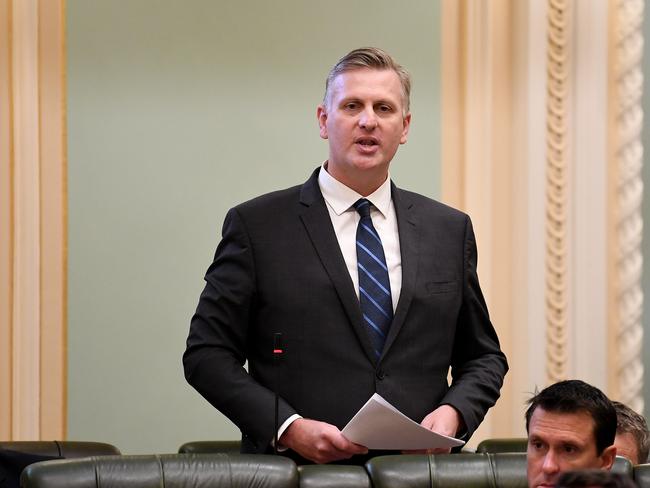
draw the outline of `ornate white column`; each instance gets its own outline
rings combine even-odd
[[[547,323],[546,372],[549,384],[566,378],[568,373],[568,334],[570,293],[568,248],[569,232],[568,211],[571,173],[569,165],[571,158],[569,142],[570,127],[569,123],[570,95],[570,58],[572,28],[571,19],[571,3],[563,0],[548,0],[547,88],[546,185],[547,190],[546,207],[547,220],[546,225],[546,319]]]
[[[616,0],[610,4],[610,87],[609,136],[610,188],[610,263],[609,295],[610,315],[609,387],[613,395],[637,411],[642,413],[644,406],[642,391],[643,381],[643,367],[641,353],[643,334],[642,318],[643,294],[641,287],[641,276],[643,260],[641,249],[643,222],[641,211],[643,184],[641,173],[643,161],[643,149],[641,139],[643,116],[641,101],[643,90],[643,75],[641,65],[644,41],[642,31],[644,4],[643,0]]]

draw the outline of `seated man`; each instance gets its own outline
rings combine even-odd
[[[569,471],[565,472],[559,478],[556,488],[636,488],[636,485],[630,477],[623,474],[595,469],[597,470]]]
[[[565,471],[587,469],[610,469],[616,456],[616,448],[614,442],[616,431],[616,412],[612,403],[600,390],[580,380],[569,380],[556,383],[546,388],[531,398],[526,414],[526,426],[528,434],[527,461],[527,473],[529,488],[555,486],[561,473]]]
[[[645,418],[624,404],[616,401],[612,401],[617,413],[617,428],[615,441],[615,445],[617,449],[617,454],[626,457],[635,465],[647,462],[650,448],[650,435]]]

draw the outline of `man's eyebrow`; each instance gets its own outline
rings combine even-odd
[[[581,446],[586,445],[589,443],[587,442],[582,442],[578,440],[572,439],[568,439],[561,442],[565,445],[570,445],[578,447]]]

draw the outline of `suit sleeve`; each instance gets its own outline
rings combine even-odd
[[[497,401],[504,377],[508,370],[507,360],[500,347],[497,335],[490,320],[486,304],[480,288],[477,272],[477,249],[471,220],[466,216],[464,243],[463,297],[456,330],[451,368],[452,383],[442,403],[454,406],[461,413],[467,430],[462,434],[468,438],[480,424],[488,410]]]
[[[191,322],[183,362],[186,379],[205,399],[238,426],[244,437],[253,442],[258,453],[267,449],[274,434],[274,393],[251,377],[244,367],[247,357],[247,346],[254,337],[249,337],[255,312],[256,290],[255,267],[252,246],[244,224],[236,209],[230,209],[224,222],[221,241],[216,251],[214,260],[205,276],[206,284]],[[279,413],[279,426],[295,412],[285,401],[280,398]]]

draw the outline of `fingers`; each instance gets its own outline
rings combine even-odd
[[[368,449],[364,446],[352,442],[342,435],[340,431],[335,427],[332,429],[328,429],[327,434],[330,441],[335,448],[344,452],[349,452],[355,454],[363,454],[367,453]]]
[[[364,446],[351,442],[341,435],[337,437],[337,448],[343,452],[350,453],[353,455],[366,454],[368,453],[368,449]],[[340,438],[345,441],[345,445],[338,444]]]
[[[434,449],[430,449],[428,453],[431,454],[447,454],[451,453],[451,448],[436,448]]]
[[[406,450],[400,451],[403,453],[401,454],[406,454],[423,455],[430,454],[429,450],[425,449],[422,449],[418,450]]]
[[[320,456],[324,461],[319,462],[329,462],[344,459],[348,459],[354,455],[365,454],[369,451],[366,447],[352,442],[345,438],[335,426],[328,426],[332,428],[326,428],[323,433]]]
[[[303,457],[317,463],[326,463],[349,458],[356,454],[367,454],[367,448],[351,442],[342,435],[337,427],[326,423],[308,419],[296,419],[287,429],[280,440],[283,445],[295,451]]]
[[[406,450],[402,451],[402,454],[417,454],[421,455],[438,454],[448,454],[451,452],[451,448],[436,448],[434,449],[409,450]]]
[[[421,425],[431,431],[444,435],[453,437],[457,434],[461,420],[460,415],[454,408],[449,405],[442,405],[430,413],[422,420]],[[433,449],[411,450],[401,451],[405,454],[443,454],[452,452],[450,448],[431,448]]]
[[[364,446],[360,446],[349,441],[338,432],[332,432],[328,428],[316,442],[313,450],[307,450],[303,456],[317,463],[326,463],[349,458],[357,454],[364,454],[368,452]]]
[[[421,423],[421,425],[430,430],[447,436],[455,436],[459,430],[461,423],[461,419],[460,415],[456,409],[449,405],[442,405],[425,417]]]

